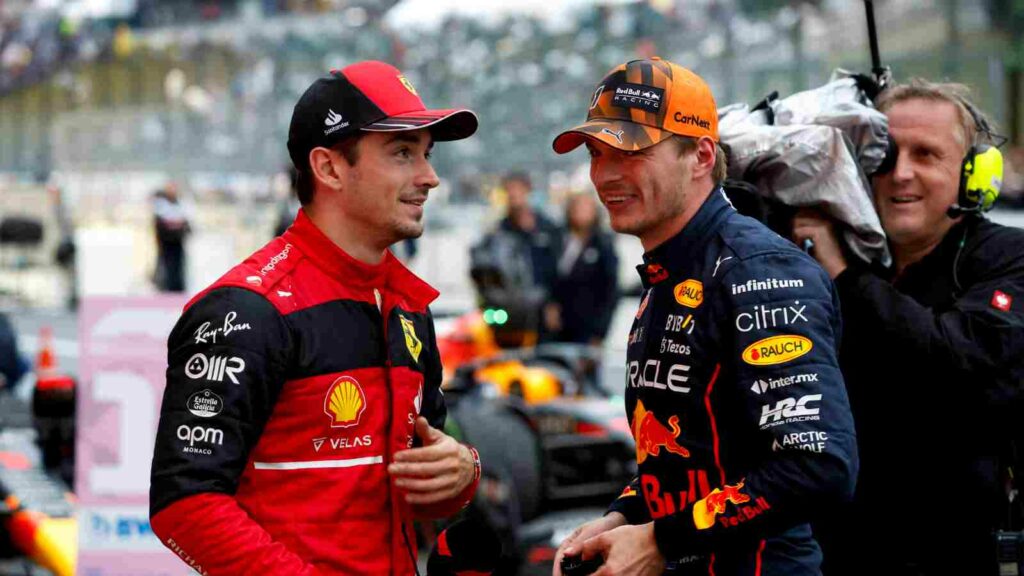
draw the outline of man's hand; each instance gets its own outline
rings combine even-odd
[[[415,421],[415,433],[423,443],[422,447],[402,450],[394,454],[394,462],[388,466],[388,472],[392,477],[396,487],[406,492],[406,501],[411,504],[431,504],[451,499],[460,493],[473,482],[475,471],[474,459],[469,449],[442,432],[430,426],[426,419],[421,416]]]
[[[821,265],[833,280],[846,269],[848,265],[842,251],[833,220],[817,209],[809,208],[801,208],[793,219],[793,240],[800,246],[806,238],[814,242],[814,246],[810,253]]]
[[[579,555],[583,542],[593,537],[626,524],[626,517],[618,512],[612,512],[604,516],[586,523],[576,528],[560,545],[554,560],[553,576],[562,576],[561,569],[561,561],[564,556]]]
[[[598,555],[604,558],[603,565],[593,576],[659,576],[664,572],[666,561],[657,546],[654,535],[654,524],[651,522],[643,525],[628,525],[619,527],[590,538],[583,543],[582,548],[584,560]]]

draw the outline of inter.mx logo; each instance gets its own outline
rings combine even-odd
[[[784,423],[812,420],[819,420],[819,408],[809,406],[810,404],[820,402],[822,394],[802,396],[798,401],[791,397],[779,401],[773,407],[769,404],[763,405],[759,426],[763,429]]]
[[[788,386],[793,384],[802,383],[818,382],[818,373],[811,373],[809,374],[802,374],[773,379],[758,379],[752,384],[751,389],[755,394],[761,394],[771,390]]]

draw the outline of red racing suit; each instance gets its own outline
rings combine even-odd
[[[395,452],[414,445],[414,418],[421,413],[435,428],[442,428],[447,413],[440,389],[441,367],[428,305],[439,294],[388,253],[380,265],[371,265],[355,260],[327,239],[302,211],[291,228],[193,298],[169,337],[167,379],[153,459],[150,500],[152,528],[162,542],[201,574],[412,574],[415,548],[412,518],[451,515],[471,500],[475,483],[451,500],[432,506],[408,506],[385,470]]]

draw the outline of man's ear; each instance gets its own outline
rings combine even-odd
[[[331,189],[338,190],[342,188],[348,167],[347,163],[339,159],[337,154],[325,147],[317,147],[309,152],[309,162],[315,181]]]
[[[701,137],[698,141],[696,150],[694,154],[695,158],[692,175],[694,179],[699,179],[713,172],[716,160],[716,155],[717,145],[710,137]]]

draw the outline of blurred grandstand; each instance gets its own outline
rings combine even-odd
[[[7,0],[0,3],[0,190],[52,181],[62,184],[79,230],[107,225],[129,226],[136,241],[149,237],[148,197],[167,178],[177,179],[203,209],[199,211],[212,227],[233,239],[223,268],[271,235],[274,217],[267,205],[288,193],[280,174],[287,165],[286,134],[293,104],[312,78],[358,59],[389,60],[403,69],[427,101],[464,105],[479,112],[482,129],[475,138],[438,148],[435,165],[446,182],[436,196],[452,202],[484,201],[497,176],[512,168],[528,169],[548,191],[588,185],[582,155],[555,156],[547,151],[555,131],[581,119],[594,82],[610,67],[633,56],[657,54],[694,68],[708,80],[723,104],[736,101],[755,102],[774,89],[786,94],[824,82],[834,67],[868,68],[862,3],[835,0],[571,0],[522,3],[533,8],[515,11],[515,2],[483,19],[479,2],[471,15],[430,0],[111,0],[103,1]],[[1022,44],[1012,1],[888,0],[877,9],[884,57],[899,76],[952,77],[976,86],[982,104],[1004,126],[1022,107],[1006,80],[1020,79],[1010,48]],[[1023,186],[1011,171],[1005,197]],[[132,257],[142,269],[151,254],[137,249]]]

